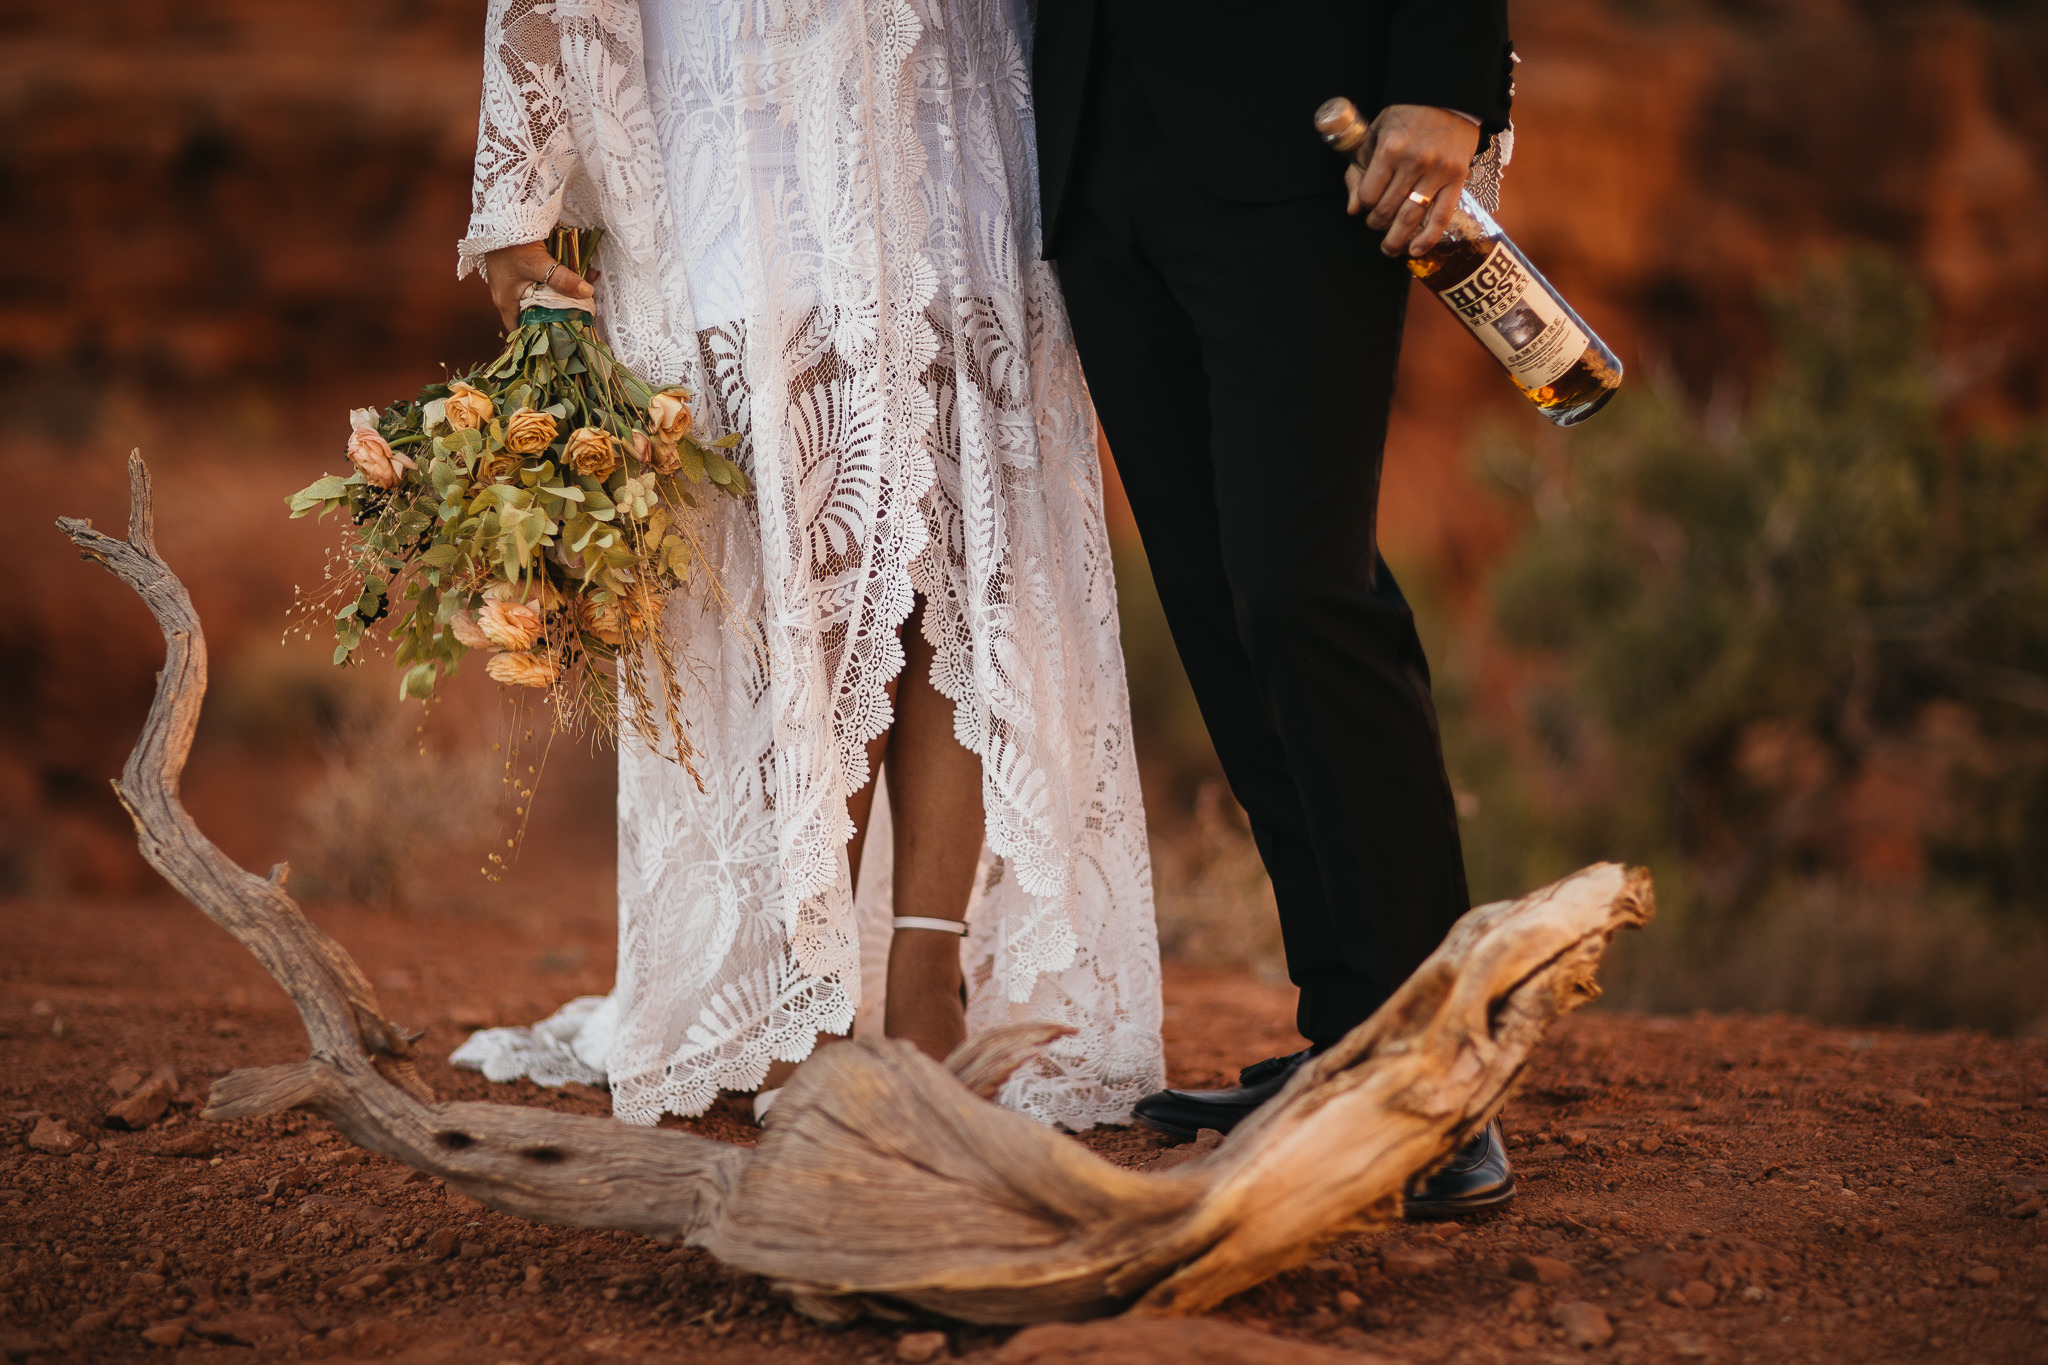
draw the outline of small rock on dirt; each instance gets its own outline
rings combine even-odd
[[[65,1121],[61,1119],[44,1117],[36,1123],[28,1139],[29,1146],[36,1151],[53,1155],[68,1155],[83,1146],[83,1139],[70,1131]]]
[[[179,1318],[154,1325],[143,1330],[141,1334],[144,1340],[154,1345],[168,1349],[177,1347],[184,1340],[190,1325],[189,1319]]]
[[[1512,1278],[1533,1284],[1552,1285],[1564,1283],[1577,1277],[1577,1271],[1565,1262],[1545,1256],[1518,1254],[1509,1260],[1508,1272]]]
[[[897,1340],[895,1353],[897,1359],[912,1365],[922,1365],[940,1358],[947,1352],[948,1342],[946,1335],[939,1331],[926,1331],[906,1334]]]
[[[81,1314],[72,1324],[71,1331],[74,1336],[89,1337],[104,1331],[118,1314],[110,1310],[91,1310]]]
[[[1605,1312],[1596,1305],[1580,1300],[1559,1302],[1551,1309],[1551,1321],[1563,1332],[1568,1344],[1581,1349],[1590,1349],[1603,1346],[1614,1337],[1614,1329]]]
[[[1966,1282],[1979,1287],[1988,1287],[1996,1285],[2001,1277],[1998,1268],[1987,1265],[1979,1265],[1965,1271],[1963,1277]]]
[[[225,1314],[203,1324],[198,1330],[217,1344],[250,1346],[271,1352],[280,1352],[296,1343],[302,1332],[297,1324],[283,1315],[250,1310]]]
[[[217,1147],[214,1134],[204,1127],[191,1129],[165,1140],[157,1149],[160,1155],[179,1157],[202,1158],[210,1157],[216,1153]]]
[[[1404,1278],[1434,1273],[1449,1267],[1455,1259],[1452,1252],[1440,1247],[1417,1246],[1394,1243],[1381,1248],[1381,1261],[1384,1272],[1391,1278]]]
[[[1682,1285],[1678,1292],[1685,1306],[1695,1309],[1703,1309],[1712,1305],[1718,1296],[1718,1291],[1714,1285],[1704,1280],[1694,1279]]]
[[[121,1099],[107,1109],[106,1118],[108,1126],[139,1131],[158,1121],[167,1111],[178,1088],[178,1076],[173,1068],[166,1066],[157,1069],[146,1078],[130,1088]]]
[[[266,1290],[277,1284],[292,1269],[292,1264],[289,1260],[272,1262],[252,1272],[248,1279],[249,1288],[253,1291],[261,1291]]]

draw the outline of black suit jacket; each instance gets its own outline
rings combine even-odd
[[[1504,0],[1038,0],[1033,59],[1045,242],[1055,247],[1061,207],[1075,163],[1090,62],[1101,22],[1113,23],[1154,115],[1186,155],[1190,171],[1213,194],[1244,202],[1271,202],[1329,191],[1334,183],[1334,157],[1312,129],[1312,113],[1330,96],[1348,95],[1368,117],[1388,104],[1411,103],[1456,109],[1478,116],[1489,134],[1507,123],[1513,62]]]

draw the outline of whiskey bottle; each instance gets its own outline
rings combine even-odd
[[[1624,368],[1612,352],[1547,281],[1470,193],[1462,191],[1448,230],[1425,254],[1407,258],[1407,266],[1505,367],[1511,380],[1548,420],[1562,427],[1580,423],[1604,406],[1621,384]],[[1355,156],[1368,140],[1368,126],[1350,100],[1340,97],[1325,102],[1315,114],[1315,126],[1333,150]]]

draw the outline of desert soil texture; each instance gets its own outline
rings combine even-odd
[[[613,1361],[1321,1362],[2016,1362],[2048,1359],[2048,1041],[1836,1028],[1784,1017],[1639,1017],[1595,1008],[1563,1022],[1539,1051],[1504,1117],[1522,1189],[1506,1213],[1462,1224],[1412,1226],[1351,1238],[1195,1322],[1114,1322],[998,1330],[919,1318],[822,1328],[797,1315],[762,1281],[727,1270],[702,1253],[628,1236],[528,1224],[493,1212],[296,1114],[213,1125],[197,1117],[210,1082],[231,1069],[303,1056],[303,1034],[282,994],[238,946],[181,901],[152,897],[88,902],[0,902],[0,1347],[8,1361],[367,1360],[582,1365]],[[313,915],[362,961],[394,1018],[426,1029],[427,1077],[442,1095],[605,1113],[601,1092],[491,1084],[442,1060],[471,1027],[536,1018],[572,995],[605,989],[611,961],[609,922],[595,908],[511,915],[316,908]],[[1222,1084],[1236,1066],[1293,1047],[1290,990],[1248,976],[1168,968],[1166,1046],[1176,1084]],[[1075,1139],[1131,1167],[1172,1160],[1168,1141],[1141,1128],[1103,1128]],[[735,1143],[754,1135],[736,1100],[684,1126]]]

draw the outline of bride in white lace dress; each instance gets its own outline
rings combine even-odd
[[[559,222],[607,227],[594,288],[598,321],[621,357],[650,379],[694,388],[700,436],[736,432],[757,498],[714,511],[706,534],[744,627],[681,593],[664,624],[693,670],[685,719],[704,786],[642,745],[622,740],[619,774],[619,963],[612,995],[576,1001],[539,1026],[475,1034],[456,1057],[492,1077],[609,1083],[617,1117],[639,1124],[703,1111],[718,1093],[772,1086],[824,1036],[882,1028],[938,1053],[966,1032],[1017,1019],[1055,1019],[1076,1029],[1001,1097],[1023,1113],[1074,1128],[1126,1118],[1133,1101],[1163,1084],[1156,936],[1091,408],[1039,236],[1022,0],[491,0],[474,208],[461,268],[483,264],[502,309],[551,267],[537,241]],[[550,287],[582,297],[582,281],[557,269]]]

